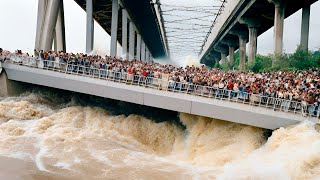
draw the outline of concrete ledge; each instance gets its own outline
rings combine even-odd
[[[309,119],[297,114],[281,112],[261,107],[257,107],[226,101],[185,94],[176,93],[154,89],[136,86],[99,79],[56,72],[40,69],[26,67],[13,64],[5,64],[4,67],[10,80],[19,81],[39,85],[60,89],[98,96],[128,102],[154,107],[181,112],[229,121],[268,129],[275,129],[298,123],[305,120],[310,120],[315,121],[316,118]]]

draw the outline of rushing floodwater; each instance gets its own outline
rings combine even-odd
[[[127,116],[122,115],[116,116],[101,108],[90,106],[79,106],[72,101],[65,103],[57,101],[47,100],[43,95],[31,93],[18,97],[0,98],[0,179],[42,179],[46,178],[73,179],[89,179],[93,178],[112,179],[228,179],[277,179],[281,180],[292,179],[320,179],[320,135],[311,123],[304,123],[287,128],[282,128],[276,131],[266,140],[262,129],[201,117],[184,114],[180,114],[180,122],[187,128],[185,129],[170,122],[157,123],[144,117],[136,115]]]

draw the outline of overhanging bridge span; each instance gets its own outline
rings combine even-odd
[[[282,54],[283,50],[284,19],[290,16],[302,8],[301,39],[300,45],[307,50],[308,46],[310,11],[310,6],[318,0],[233,0],[231,1],[226,1],[222,13],[217,18],[211,30],[206,37],[199,55],[202,63],[211,64],[219,60],[223,63],[227,62],[226,56],[229,56],[229,63],[232,67],[234,64],[234,51],[239,49],[240,57],[240,70],[245,70],[246,52],[247,52],[246,45],[249,41],[248,58],[248,64],[253,64],[257,53],[257,37],[265,32],[274,26],[274,54],[278,55]]]
[[[114,57],[120,54],[125,59],[131,60],[136,59],[142,60],[147,62],[151,62],[153,58],[167,57],[169,53],[168,52],[167,44],[164,30],[162,17],[160,13],[160,8],[157,3],[149,0],[74,0],[86,13],[86,52],[89,53],[94,49],[94,20],[111,36],[110,47],[110,56]],[[52,43],[54,40],[54,49],[57,51],[66,51],[64,13],[63,0],[39,0],[38,9],[37,29],[36,38],[35,49],[48,51],[52,49]],[[122,52],[117,52],[117,45],[118,41],[122,46]]]
[[[116,72],[106,70],[68,64],[57,64],[49,61],[37,62],[38,63],[18,64],[6,62],[3,66],[5,73],[1,74],[1,81],[6,74],[8,81],[21,82],[50,87],[118,100],[148,106],[197,115],[264,128],[267,129],[275,129],[288,126],[294,124],[307,120],[316,122],[319,114],[306,105],[302,103],[267,97],[262,97],[206,87],[189,84],[173,83],[167,80],[137,76]],[[6,89],[5,84],[3,90]]]

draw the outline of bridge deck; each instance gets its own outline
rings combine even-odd
[[[305,120],[317,121],[317,118],[308,117],[304,117],[300,114],[288,113],[280,111],[276,111],[262,107],[251,106],[222,100],[191,95],[187,94],[177,93],[138,86],[136,86],[110,81],[95,78],[64,73],[37,68],[33,68],[9,63],[5,63],[3,66],[7,75],[9,80],[17,81],[40,85],[60,89],[72,91],[108,98],[134,103],[154,107],[192,114],[234,122],[268,129],[275,129],[298,123]]]

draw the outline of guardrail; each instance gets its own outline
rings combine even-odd
[[[253,106],[262,107],[284,112],[300,114],[305,117],[315,117],[319,118],[320,110],[319,112],[319,107],[312,104],[308,104],[304,101],[300,102],[291,100],[259,95],[240,91],[234,91],[225,89],[221,89],[208,86],[203,86],[194,84],[177,82],[151,77],[147,77],[139,75],[128,74],[128,73],[92,67],[72,64],[73,63],[62,63],[57,61],[43,60],[37,60],[32,57],[12,57],[9,62],[34,68],[38,68],[42,69],[83,76],[122,83],[156,89],[164,91],[171,91],[171,92],[187,94],[228,101],[238,103],[247,104]]]

